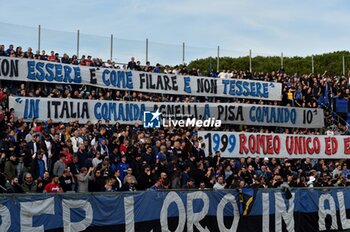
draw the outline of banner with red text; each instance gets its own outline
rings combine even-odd
[[[281,134],[268,134],[258,133],[236,132],[225,132],[203,131],[199,131],[198,136],[204,138],[204,142],[206,145],[206,155],[208,155],[211,151],[214,155],[216,151],[220,151],[222,157],[232,158],[237,157],[268,157],[296,159],[297,158],[337,158],[350,158],[350,136],[336,136],[314,135]]]

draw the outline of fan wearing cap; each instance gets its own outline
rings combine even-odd
[[[269,163],[269,158],[267,157],[265,157],[263,161],[263,165],[266,165],[266,167]]]

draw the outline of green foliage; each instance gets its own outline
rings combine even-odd
[[[320,55],[314,55],[314,73],[323,73],[326,69],[330,75],[343,75],[342,57],[345,57],[346,75],[350,68],[350,51],[336,51],[338,52],[328,53]],[[300,74],[308,74],[312,72],[312,59],[311,55],[306,57],[284,57],[283,59],[285,71],[289,74],[299,73]],[[252,58],[252,66],[253,72],[266,72],[277,71],[281,66],[281,58],[277,56],[269,57],[256,56]],[[224,69],[249,70],[249,56],[235,58],[231,57],[220,57],[220,72]],[[189,64],[189,70],[195,67],[201,70],[202,75],[208,75],[210,71],[210,63],[214,72],[217,68],[217,61],[216,57],[208,57],[191,61]]]

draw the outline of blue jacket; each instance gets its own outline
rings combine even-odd
[[[120,178],[123,182],[125,176],[127,175],[127,169],[130,167],[128,163],[123,163],[121,162],[117,164],[117,168],[120,172]]]

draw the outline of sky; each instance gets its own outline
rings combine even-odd
[[[348,50],[350,34],[350,3],[345,0],[199,0],[104,0],[86,1],[62,0],[58,1],[46,0],[30,1],[26,0],[10,1],[0,0],[3,11],[0,15],[0,44],[7,46],[11,43],[17,46],[21,45],[25,49],[30,46],[34,50],[38,49],[38,25],[41,24],[41,31],[40,48],[49,51],[54,50],[62,55],[65,51],[70,55],[77,53],[77,32],[79,28],[80,34],[79,54],[90,55],[106,59],[110,58],[111,38],[113,33],[113,61],[124,63],[132,56],[144,63],[146,59],[146,38],[148,38],[148,58],[152,64],[158,63],[165,64],[178,64],[183,62],[183,43],[185,43],[185,62],[187,63],[194,59],[217,55],[217,47],[220,46],[220,56],[231,56],[235,57],[248,55],[251,48],[253,56],[259,55],[270,56],[274,55],[295,56],[304,56],[342,50]]]

